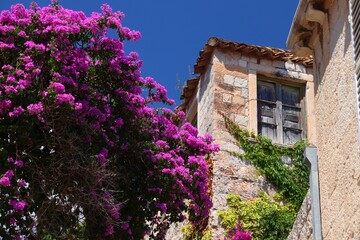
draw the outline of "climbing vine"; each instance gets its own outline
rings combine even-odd
[[[303,153],[306,146],[306,142],[300,141],[291,146],[282,146],[273,144],[270,139],[265,138],[260,135],[256,136],[245,129],[241,129],[238,125],[225,116],[227,129],[235,138],[239,146],[243,149],[244,154],[234,153],[242,159],[249,161],[255,165],[260,172],[262,174],[279,190],[281,195],[286,203],[294,205],[296,211],[299,209],[306,194],[309,187],[309,171],[307,166],[303,160]],[[285,163],[282,159],[289,159],[289,164]]]
[[[234,137],[244,153],[233,153],[242,159],[250,162],[255,165],[259,172],[265,176],[279,191],[274,200],[269,198],[265,192],[260,193],[260,197],[249,202],[241,201],[240,196],[236,195],[229,195],[227,198],[229,209],[219,212],[219,216],[221,220],[221,224],[229,233],[240,222],[244,225],[245,229],[251,230],[253,240],[265,240],[286,239],[296,218],[296,214],[300,208],[309,186],[308,178],[309,172],[308,168],[303,160],[303,153],[307,143],[301,140],[292,146],[282,146],[273,144],[269,139],[265,138],[260,135],[256,136],[248,131],[239,127],[235,122],[231,121],[228,117],[224,116],[227,128]]]

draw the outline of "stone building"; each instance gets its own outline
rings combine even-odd
[[[244,128],[272,139],[277,144],[289,145],[300,139],[306,139],[314,146],[311,151],[311,187],[288,239],[314,239],[319,240],[360,239],[360,116],[360,0],[300,0],[287,41],[287,45],[291,52],[286,50],[256,46],[214,38],[210,38],[201,52],[195,65],[195,72],[199,77],[187,81],[182,96],[183,102],[182,106],[186,113],[186,120],[196,124],[201,134],[211,133],[223,151],[215,156],[213,170],[214,175],[212,184],[214,206],[211,213],[209,225],[213,234],[213,239],[218,239],[224,233],[219,226],[216,212],[226,207],[225,197],[230,193],[238,193],[245,199],[255,198],[260,190],[264,190],[271,194],[272,188],[264,179],[256,177],[255,168],[231,155],[230,151],[241,151],[225,128],[221,113],[224,113]]]
[[[225,114],[244,128],[272,139],[275,143],[283,145],[290,145],[301,139],[306,139],[312,143],[316,143],[316,135],[314,109],[314,86],[311,57],[296,57],[291,52],[275,48],[255,46],[221,39],[213,37],[208,40],[200,54],[194,68],[198,77],[187,81],[182,94],[183,103],[182,107],[186,113],[186,120],[197,125],[200,134],[210,133],[221,147],[221,152],[216,155],[213,160],[213,206],[210,217],[209,225],[212,231],[213,239],[219,239],[223,234],[223,230],[219,225],[217,212],[226,208],[226,196],[231,193],[240,194],[243,200],[257,198],[260,189],[270,194],[274,194],[271,186],[263,177],[259,177],[254,167],[230,153],[234,151],[239,152],[243,151],[235,144],[233,137],[226,131],[224,119],[221,114]]]
[[[288,48],[292,49],[295,54],[302,56],[313,55],[314,60],[313,69],[315,93],[314,105],[316,120],[316,127],[317,139],[316,146],[318,150],[318,170],[319,188],[311,184],[312,192],[319,192],[320,198],[317,203],[312,202],[312,206],[317,205],[320,209],[319,214],[312,217],[312,223],[305,220],[308,210],[305,203],[298,216],[299,226],[295,224],[292,235],[288,239],[311,239],[306,231],[312,230],[312,239],[345,239],[360,239],[360,162],[359,95],[360,91],[359,80],[360,66],[359,61],[360,45],[360,0],[319,0],[313,1],[301,0],[298,7],[287,42]],[[302,227],[307,225],[312,227]]]

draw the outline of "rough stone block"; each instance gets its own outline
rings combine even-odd
[[[217,52],[215,60],[216,59],[220,62],[226,65],[235,65],[235,67],[238,63],[238,57],[229,55],[228,54],[218,53]]]
[[[311,201],[309,191],[308,193],[302,204],[302,205],[297,215],[297,217],[292,229],[292,230],[289,235],[287,240],[299,240],[297,239],[311,240],[312,238],[312,226],[311,205]]]
[[[239,77],[235,77],[234,82],[234,86],[237,87],[247,88],[248,87],[248,83],[247,79],[244,79]]]
[[[248,98],[249,94],[248,88],[242,88],[241,91],[241,96],[245,98]]]
[[[240,67],[247,68],[247,61],[243,60],[239,60],[238,64],[239,64]]]
[[[288,156],[285,155],[281,157],[282,162],[288,166],[291,166],[292,164],[291,158]]]
[[[235,79],[234,76],[228,75],[224,75],[224,83],[229,85],[233,86],[234,84]]]
[[[257,63],[258,61],[258,59],[253,57],[250,57],[249,61],[253,63]]]
[[[232,103],[233,94],[232,96],[232,94],[224,93],[223,94],[223,102],[228,103]]]
[[[226,193],[224,194],[219,194],[221,193],[214,195],[213,198],[214,208],[217,209],[225,209],[227,206],[226,198],[227,194]]]
[[[233,100],[234,105],[232,106],[240,107],[245,106],[245,105],[247,101],[247,99],[245,99],[245,98],[240,95],[242,94],[235,94]],[[239,113],[244,114],[242,110],[241,112],[241,109],[237,109],[240,110],[235,112],[239,114],[241,114]]]
[[[276,61],[273,61],[272,65],[277,68],[285,68],[285,62],[281,61],[280,61],[274,60]]]
[[[236,144],[229,142],[228,143],[222,144],[221,145],[221,150],[231,152],[240,152],[240,150],[239,146],[236,145]]]
[[[240,125],[243,126],[247,126],[248,122],[248,116],[239,115],[235,114],[235,122]]]
[[[287,70],[296,71],[295,64],[289,61],[287,62],[285,62],[285,67]]]
[[[247,56],[243,56],[240,58],[244,61],[255,63],[257,63],[257,58]]]
[[[293,70],[278,68],[273,68],[266,66],[261,65],[259,64],[249,63],[248,65],[248,69],[263,73],[264,74],[269,74],[279,76],[279,77],[294,78],[301,80],[309,81],[313,81],[313,77],[311,74],[307,74],[300,72],[295,71],[295,69]],[[295,68],[295,65],[292,67],[289,64],[288,66],[289,68]]]
[[[272,66],[272,61],[264,58],[265,59],[261,59],[260,62],[261,65]]]
[[[306,69],[303,65],[297,64],[295,64],[295,70],[299,72],[306,73]]]
[[[241,56],[241,59],[244,61],[249,62],[250,60],[251,59],[247,56]]]

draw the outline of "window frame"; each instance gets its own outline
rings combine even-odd
[[[284,128],[292,129],[301,131],[300,138],[302,140],[307,139],[307,129],[306,108],[305,101],[306,97],[305,94],[306,84],[292,81],[262,76],[257,77],[256,91],[258,91],[259,83],[269,83],[275,85],[275,102],[276,106],[275,108],[274,115],[276,130],[276,139],[271,140],[276,144],[281,145],[290,146],[295,143],[287,144],[284,143]],[[290,107],[300,108],[299,121],[300,129],[288,127],[284,127],[284,121],[283,117],[284,113],[284,105],[286,108],[287,104],[283,104],[282,93],[284,85],[286,87],[299,88],[299,107],[291,106]],[[257,96],[256,102],[257,106],[257,130],[258,134],[261,134],[261,123],[262,125],[261,117],[261,113],[258,108],[259,106],[259,102],[265,100],[260,100],[258,94]],[[263,136],[267,138],[269,136]]]
[[[358,128],[358,141],[360,144],[360,1],[358,0],[350,0],[349,9],[349,19],[351,30],[351,35],[353,50],[353,56],[355,69],[354,78],[355,79],[354,83],[355,87],[356,105],[357,124]],[[357,14],[357,15],[358,16],[354,17],[354,8],[358,8],[355,10]],[[354,29],[354,26],[356,26],[356,29]]]

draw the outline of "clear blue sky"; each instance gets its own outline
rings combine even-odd
[[[182,85],[189,77],[189,65],[192,71],[200,50],[202,49],[208,38],[212,36],[250,44],[285,48],[286,39],[298,4],[298,0],[176,0],[60,0],[60,4],[66,8],[83,11],[88,15],[92,12],[99,11],[102,4],[107,2],[115,11],[120,10],[126,14],[123,25],[135,30],[139,30],[142,34],[142,38],[134,43],[126,44],[126,51],[137,51],[144,62],[142,70],[142,76],[152,76],[158,82],[165,86],[171,98],[179,104],[180,92],[177,88],[177,76]],[[28,7],[33,0],[0,0],[0,10],[9,9],[12,4],[21,3]],[[50,0],[38,0],[37,3],[41,6],[49,5]]]

